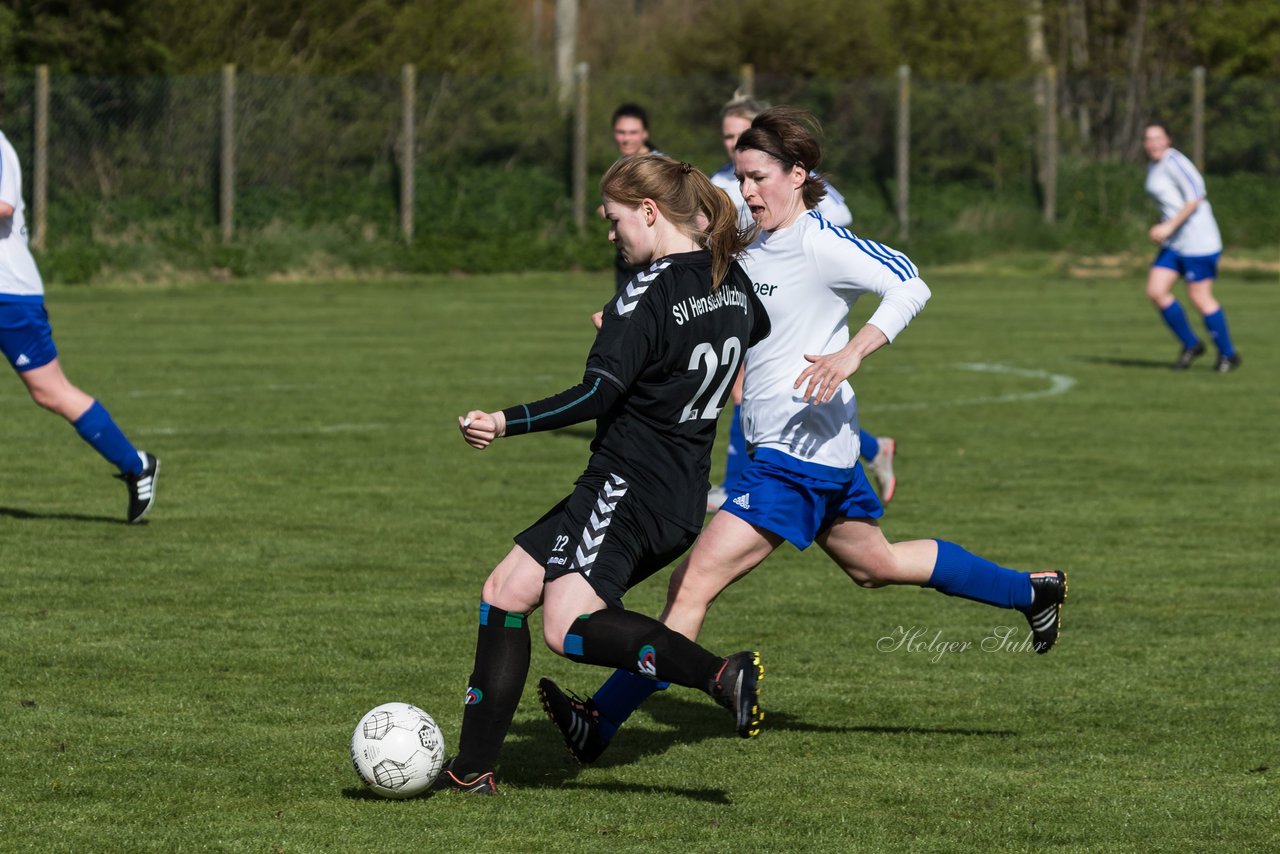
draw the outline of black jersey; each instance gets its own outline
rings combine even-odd
[[[696,531],[705,518],[705,496],[709,486],[710,456],[719,415],[730,393],[747,348],[769,334],[768,316],[739,265],[735,262],[716,293],[711,290],[711,255],[705,250],[666,256],[656,261],[618,292],[605,307],[602,325],[588,357],[583,383],[556,396],[505,410],[508,435],[557,427],[595,417],[598,423],[588,467],[579,482],[619,475],[663,517]]]
[[[588,471],[619,473],[650,502],[658,513],[682,524],[700,526],[704,518],[710,459],[718,417],[728,398],[747,349],[768,333],[768,319],[749,282],[736,262],[715,294],[710,290],[712,257],[706,250],[663,257],[621,289],[605,308],[602,327],[587,361],[586,374],[604,379],[624,393],[620,401],[599,419]]]

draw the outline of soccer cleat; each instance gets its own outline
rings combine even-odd
[[[1228,357],[1220,354],[1214,369],[1216,372],[1225,373],[1235,370],[1241,366],[1242,360],[1238,354]]]
[[[1205,346],[1202,342],[1198,342],[1192,347],[1186,347],[1182,350],[1172,366],[1172,370],[1184,370],[1188,369],[1194,360],[1205,353]]]
[[[744,651],[729,656],[713,681],[709,693],[717,702],[735,714],[738,734],[743,738],[751,738],[759,734],[764,716],[758,701],[759,683],[765,676],[758,651]]]
[[[144,451],[137,452],[144,466],[139,474],[123,473],[115,476],[124,481],[128,489],[129,499],[127,514],[128,523],[137,523],[147,515],[154,501],[159,467],[159,459]]]
[[[1032,631],[1034,649],[1039,655],[1050,651],[1058,638],[1061,626],[1063,604],[1066,598],[1068,589],[1066,575],[1061,571],[1042,571],[1030,573],[1033,595],[1032,603],[1022,611],[1026,615]]]
[[[463,793],[489,796],[497,794],[497,789],[495,775],[492,771],[481,774],[474,773],[465,775],[461,778],[455,776],[450,767],[445,767],[431,786],[432,791],[455,791]]]
[[[715,485],[710,488],[707,498],[706,513],[712,513],[718,511],[727,499],[727,492],[722,485]]]
[[[583,764],[592,764],[603,752],[609,744],[602,736],[600,731],[599,714],[592,699],[584,700],[576,695],[564,693],[551,679],[541,678],[538,684],[538,693],[547,716],[560,731],[567,748],[577,761]]]
[[[869,463],[869,468],[878,485],[882,503],[887,504],[891,501],[896,489],[896,477],[893,471],[893,460],[896,449],[895,439],[884,437],[878,438],[879,446],[877,454]]]

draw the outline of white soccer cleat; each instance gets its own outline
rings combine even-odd
[[[869,468],[878,486],[882,502],[887,505],[891,500],[896,490],[896,477],[893,470],[893,460],[896,449],[895,440],[888,437],[878,438],[879,446],[878,454],[870,461]]]
[[[722,485],[714,485],[709,491],[707,499],[706,513],[713,513],[719,510],[727,500],[727,492]]]

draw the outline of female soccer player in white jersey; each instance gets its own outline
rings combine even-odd
[[[752,120],[768,106],[738,92],[721,109],[721,138],[730,161],[711,176],[712,183],[726,192],[739,210],[743,228],[754,228],[754,220],[743,198],[732,160],[735,146],[740,135],[750,127]],[[896,490],[896,478],[893,467],[896,445],[894,438],[876,436],[860,428],[860,452],[877,484],[881,500],[886,504],[891,501]],[[707,508],[709,513],[719,509],[727,498],[725,486],[735,480],[747,463],[748,455],[745,437],[741,425],[741,409],[742,393],[740,380],[734,387],[735,404],[727,451],[725,475],[721,485],[713,486],[708,496]],[[823,179],[825,193],[815,209],[833,226],[849,226],[852,221],[851,211],[838,191]]]
[[[35,403],[64,417],[97,452],[116,467],[128,490],[127,522],[139,522],[152,507],[159,461],[147,452],[137,450],[124,435],[102,404],[70,383],[60,365],[44,303],[44,284],[28,246],[21,189],[21,172],[17,154],[4,134],[0,131],[0,349],[23,382]]]
[[[722,510],[711,519],[686,562],[672,574],[663,623],[695,639],[711,602],[730,584],[747,575],[786,540],[802,550],[815,541],[855,583],[868,588],[900,583],[917,585],[1026,614],[1036,652],[1048,652],[1058,637],[1067,579],[1062,571],[1025,573],[998,566],[950,542],[934,539],[889,543],[876,521],[883,511],[858,462],[857,403],[847,380],[867,357],[897,337],[930,298],[930,291],[907,256],[827,222],[815,209],[824,188],[814,174],[821,161],[817,121],[805,111],[778,106],[760,113],[736,144],[734,158],[744,197],[761,232],[742,263],[770,317],[771,335],[747,352],[744,392],[744,427],[755,452]],[[545,707],[576,757],[587,763],[600,755],[622,721],[660,685],[617,671],[590,700],[571,699],[545,678],[538,687]],[[851,304],[865,292],[879,297],[879,305],[866,324],[851,337],[846,321]]]
[[[1149,239],[1161,247],[1148,274],[1147,295],[1183,347],[1172,367],[1176,370],[1186,370],[1206,349],[1192,330],[1182,306],[1172,294],[1173,287],[1179,277],[1185,278],[1190,299],[1200,313],[1218,352],[1215,371],[1228,372],[1240,366],[1241,359],[1232,342],[1224,312],[1213,296],[1212,289],[1222,248],[1221,236],[1206,194],[1204,179],[1191,161],[1173,147],[1166,127],[1158,122],[1145,127],[1143,143],[1150,162],[1144,189],[1160,208],[1162,221],[1149,229]]]
[[[544,639],[553,651],[579,662],[631,669],[705,691],[735,714],[739,736],[759,733],[758,681],[762,673],[758,653],[746,651],[721,659],[652,618],[622,609],[625,592],[685,552],[697,536],[705,516],[702,505],[717,421],[745,348],[768,333],[768,319],[735,258],[746,246],[730,202],[691,166],[655,155],[636,155],[616,162],[601,182],[611,237],[629,263],[648,265],[608,303],[580,385],[546,399],[493,412],[474,410],[458,420],[466,441],[480,450],[496,439],[597,420],[590,461],[573,492],[515,538],[516,545],[491,573],[483,588],[475,663],[467,693],[459,750],[436,787],[485,794],[495,791],[493,770],[524,685],[531,655],[526,615],[541,604]]]

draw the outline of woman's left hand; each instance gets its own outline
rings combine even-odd
[[[1154,243],[1161,244],[1169,237],[1173,230],[1168,222],[1162,222],[1151,227],[1148,234],[1150,240]]]
[[[858,370],[863,357],[857,352],[850,350],[842,350],[836,353],[819,356],[805,354],[804,358],[811,363],[798,377],[793,388],[800,389],[802,385],[808,384],[803,392],[803,398],[806,403],[824,404],[831,400],[843,382]]]

